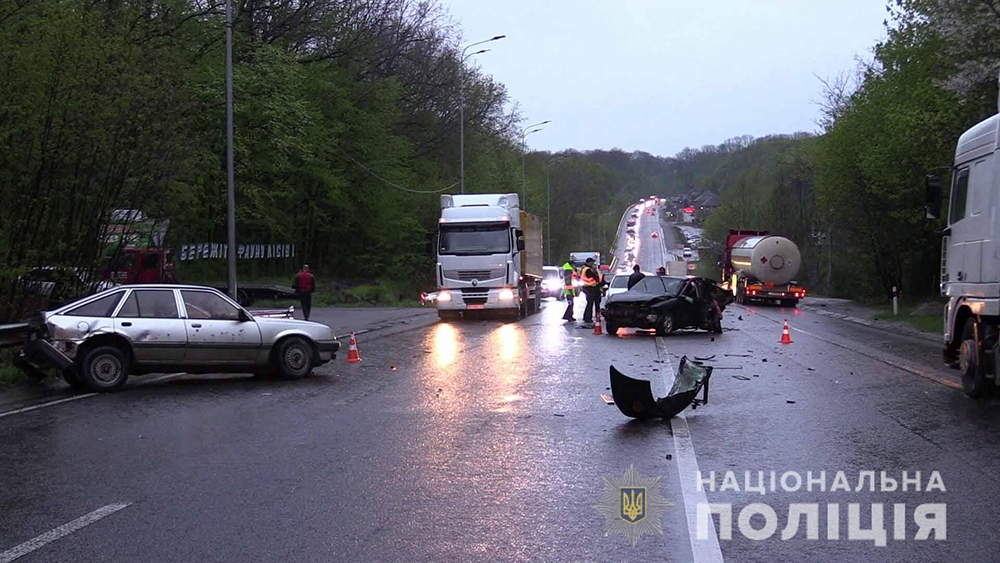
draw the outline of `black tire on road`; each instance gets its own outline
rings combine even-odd
[[[619,328],[618,325],[610,322],[606,322],[607,335],[613,337],[617,336],[617,332]]]
[[[672,315],[668,313],[662,317],[657,324],[656,331],[656,336],[667,336],[675,331],[675,322]]]
[[[275,367],[282,377],[286,379],[297,379],[305,377],[311,373],[315,362],[313,348],[307,341],[299,337],[291,337],[282,341],[279,345],[274,358]]]
[[[128,356],[118,348],[113,346],[97,346],[86,351],[79,366],[79,377],[85,388],[97,392],[106,392],[115,390],[124,385],[128,377],[130,367]]]
[[[985,368],[980,360],[980,344],[975,341],[975,330],[976,320],[971,318],[966,320],[962,334],[959,355],[959,366],[963,390],[969,397],[976,398],[988,395],[990,381],[985,377]]]

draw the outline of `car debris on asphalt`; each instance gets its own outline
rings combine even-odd
[[[624,416],[638,419],[659,418],[672,418],[681,412],[690,405],[693,409],[700,405],[708,403],[708,389],[713,367],[700,365],[682,356],[673,385],[666,397],[655,399],[652,394],[650,381],[634,379],[621,373],[613,365],[609,368],[613,400]],[[703,394],[699,400],[698,394]]]

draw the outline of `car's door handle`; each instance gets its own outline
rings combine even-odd
[[[121,325],[125,327],[129,327],[133,325],[132,324],[131,322],[124,321],[126,322],[122,322]]]
[[[199,323],[193,323],[191,326],[194,328],[200,328],[203,326]]]

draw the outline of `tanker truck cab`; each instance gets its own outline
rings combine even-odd
[[[438,312],[441,318],[453,318],[470,311],[503,310],[517,317],[536,312],[540,305],[540,283],[543,274],[540,219],[519,210],[518,194],[477,194],[473,195],[442,195],[437,250]]]
[[[1000,204],[1000,173],[997,169],[997,152],[1000,117],[994,115],[968,130],[959,138],[952,170],[950,202],[941,251],[941,294],[947,298],[944,314],[943,355],[945,363],[960,370],[963,389],[969,396],[978,397],[1000,384],[1000,378],[996,377],[1000,360],[998,329],[1000,325],[1000,236],[997,217]],[[936,219],[941,215],[942,180],[934,174],[926,178],[927,218]]]

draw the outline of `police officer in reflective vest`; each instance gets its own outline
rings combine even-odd
[[[576,321],[573,316],[575,289],[573,281],[576,277],[576,273],[574,267],[567,261],[563,266],[563,279],[564,283],[563,292],[567,302],[567,307],[562,319],[568,321]]]
[[[587,301],[583,319],[584,324],[592,324],[597,313],[601,297],[601,274],[598,272],[595,260],[589,257],[581,271],[581,278],[584,285],[584,291]]]

